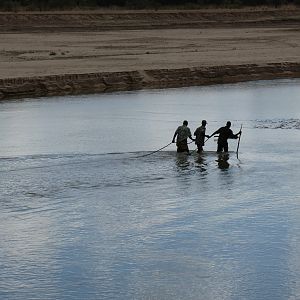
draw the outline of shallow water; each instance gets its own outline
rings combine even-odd
[[[255,82],[233,85],[73,97],[50,98],[0,103],[0,131],[1,137],[0,160],[0,299],[300,299],[300,188],[299,184],[300,170],[300,80]],[[176,154],[174,144],[153,155],[140,157],[169,143],[177,126],[186,118],[193,132],[204,117],[208,121],[207,130],[208,135],[231,119],[234,133],[244,124],[238,160],[235,153],[237,140],[230,141],[229,159],[219,159],[215,152],[216,142],[209,140],[202,155],[194,153],[190,156]],[[196,148],[190,143],[191,150]]]

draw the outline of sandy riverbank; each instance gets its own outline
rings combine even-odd
[[[257,79],[267,79],[287,77],[300,77],[300,9],[293,7],[278,9],[263,9],[182,11],[134,12],[127,11],[38,13],[0,13],[0,98],[72,94],[157,87],[169,87],[233,82]]]

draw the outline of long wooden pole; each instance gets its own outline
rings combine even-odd
[[[241,134],[241,133],[240,133],[238,141],[236,153],[237,157],[238,160],[238,153],[240,144]],[[241,123],[240,132],[241,132],[242,128],[242,124]]]

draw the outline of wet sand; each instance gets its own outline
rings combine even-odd
[[[194,11],[142,11],[138,12],[126,11],[109,11],[49,13],[0,13],[0,98],[69,94],[95,92],[103,92],[109,90],[124,90],[151,87],[183,86],[201,84],[209,84],[259,79],[269,79],[287,77],[300,77],[300,9],[294,7],[278,9],[208,10]]]

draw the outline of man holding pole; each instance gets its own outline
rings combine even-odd
[[[224,152],[228,152],[228,141],[226,141],[230,138],[231,139],[237,139],[241,133],[241,129],[238,133],[234,134],[230,128],[231,127],[231,123],[229,120],[226,124],[226,126],[220,128],[216,131],[209,137],[211,137],[217,134],[219,134],[218,141],[218,145],[217,152],[219,153],[223,151],[224,149]]]

